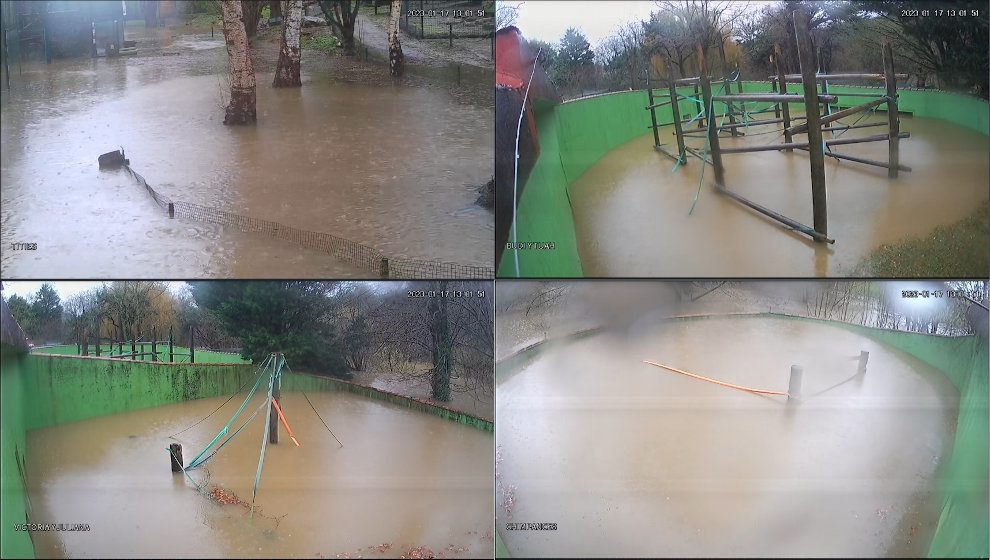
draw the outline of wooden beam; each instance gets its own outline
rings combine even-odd
[[[674,154],[669,151],[664,147],[660,145],[654,145],[655,149],[665,155],[675,160],[675,161],[679,161],[682,159],[678,155]]]
[[[648,95],[648,99],[650,104],[647,108],[650,112],[653,133],[655,142],[655,146],[660,144],[658,129],[659,128],[657,123],[655,111],[653,109],[654,103],[654,99],[653,92],[652,88],[648,88],[647,91]]]
[[[833,152],[830,151],[825,154],[826,158],[833,158],[841,160],[846,160],[884,168],[890,168],[888,163],[850,155]],[[911,172],[913,168],[903,165],[898,165],[898,169],[901,171]],[[798,148],[802,150],[806,150],[809,148]]]
[[[714,163],[709,159],[702,154],[690,147],[686,147],[686,152],[702,160],[707,164],[714,165]]]
[[[839,74],[815,74],[813,78],[816,81],[843,79],[857,79],[886,80],[886,74],[852,73],[841,73]],[[801,83],[804,81],[803,74],[789,74],[784,76],[785,80],[790,83]],[[899,80],[907,80],[908,74],[896,74],[895,78]]]
[[[685,164],[688,162],[685,156],[685,145],[679,108],[679,98],[672,80],[669,86],[669,94],[673,119],[676,140],[678,147],[679,161]],[[668,61],[667,67],[668,77],[672,78],[671,66]]]
[[[867,110],[887,102],[887,98],[879,98],[855,107],[848,108],[831,114],[825,117],[820,118],[820,124],[826,124],[832,122],[853,114]],[[792,126],[789,131],[792,135],[807,132],[809,123],[805,122]]]
[[[818,241],[834,244],[835,240],[824,234],[783,215],[747,199],[738,194],[728,190],[723,186],[716,184],[715,187],[717,191],[728,196],[752,209],[780,222],[794,229],[794,230],[807,235]]]
[[[813,228],[823,236],[827,236],[827,196],[824,157],[824,149],[818,103],[817,86],[815,79],[816,60],[814,47],[811,40],[809,28],[810,16],[806,11],[799,9],[793,12],[792,16],[794,23],[801,71],[802,75],[808,131],[813,211]],[[816,236],[816,241],[824,241]]]
[[[888,169],[888,178],[898,178],[899,152],[899,123],[897,107],[897,95],[892,53],[889,41],[883,41],[882,52],[885,71],[886,87],[886,97],[888,104],[889,142],[888,149],[889,153],[888,158],[890,165]]]
[[[783,122],[784,119],[780,118],[776,118],[774,119],[759,119],[753,120],[746,122],[741,122],[734,125],[722,125],[722,129],[733,127],[757,126],[769,124],[775,124]],[[795,117],[794,120],[805,118],[803,117]]]
[[[646,110],[652,110],[656,108],[662,107],[670,104],[670,101],[666,101],[658,103],[652,103],[652,89],[649,89],[650,94],[651,104],[645,107]]]
[[[742,101],[775,102],[792,103],[805,103],[805,96],[794,94],[733,94],[731,95],[720,95],[714,96],[714,100],[723,102]],[[817,95],[816,103],[820,103],[835,104],[838,100],[838,96],[834,95]]]
[[[797,142],[790,144],[778,144],[747,146],[738,147],[722,148],[720,153],[724,154],[745,153],[764,151],[772,151],[783,150],[793,148],[808,148],[812,144],[808,142]],[[880,141],[889,141],[888,134],[882,134],[863,137],[841,138],[830,140],[825,140],[824,144],[828,146],[851,144]],[[910,137],[910,133],[906,132],[901,132],[899,138],[906,138]],[[819,138],[821,135],[821,130],[819,129]],[[819,147],[823,142],[818,142]]]
[[[711,160],[713,165],[716,185],[725,185],[724,168],[721,157],[717,126],[715,126],[713,115],[706,113],[709,111],[714,112],[713,101],[710,83],[708,77],[708,72],[705,54],[705,50],[702,44],[698,43],[697,48],[699,57],[700,83],[705,106],[706,116],[708,120],[708,134],[709,150],[711,154]]]
[[[786,80],[783,79],[783,73],[780,61],[782,50],[779,44],[775,44],[774,49],[775,53],[773,57],[778,76],[780,76],[777,81],[780,88],[780,94],[787,94]],[[791,125],[790,113],[788,104],[780,104],[781,111],[783,115],[784,133],[784,137],[785,143],[789,144],[793,142],[792,135],[787,130]],[[788,152],[793,151],[788,148]]]

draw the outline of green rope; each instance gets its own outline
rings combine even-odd
[[[225,435],[228,433],[231,426],[236,420],[246,407],[251,398],[252,398],[260,385],[261,381],[264,377],[263,373],[266,371],[271,357],[268,357],[259,369],[260,372],[257,381],[241,406],[226,425],[225,425],[217,435],[190,463],[189,468],[194,468],[203,463],[199,459]]]
[[[254,506],[259,485],[266,453],[270,430],[271,422],[266,422],[265,427],[262,445],[252,498],[252,515],[253,517]],[[276,379],[280,376],[282,366],[284,363],[284,357],[280,356],[281,361],[276,361],[269,382],[269,386],[267,404],[268,417],[270,417],[272,404],[273,394]]]
[[[265,403],[261,402],[255,411],[241,427],[236,430],[207,457],[199,462],[196,466],[201,465],[206,462],[214,456],[225,446],[238,435],[238,433],[251,423],[265,405]],[[191,464],[189,468],[193,467]]]

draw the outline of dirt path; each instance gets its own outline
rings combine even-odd
[[[461,64],[484,68],[494,68],[490,47],[490,38],[453,39],[453,47],[448,46],[448,41],[440,39],[429,39],[421,40],[406,33],[400,29],[400,40],[403,53],[409,63],[427,66],[445,66],[449,64]],[[377,16],[359,13],[357,26],[360,31],[360,39],[363,45],[373,50],[381,56],[387,57],[388,38],[387,33],[388,15]]]

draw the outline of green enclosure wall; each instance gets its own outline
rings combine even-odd
[[[944,373],[960,391],[959,412],[952,453],[940,471],[936,483],[941,501],[941,515],[927,556],[934,558],[986,558],[990,550],[990,381],[990,354],[987,341],[976,336],[948,337],[879,329],[839,322],[770,313],[740,313],[728,315],[705,315],[674,317],[667,320],[704,320],[736,316],[740,318],[768,317],[825,323],[854,331],[905,352]],[[497,364],[497,382],[501,383],[523,369],[528,361],[552,345],[571,342],[598,332],[600,328],[591,328],[562,337],[537,343],[507,357]]]
[[[519,241],[555,241],[556,249],[552,251],[518,251],[520,277],[582,277],[581,265],[577,249],[568,186],[603,156],[620,145],[650,132],[650,115],[644,108],[649,104],[646,91],[629,91],[597,96],[554,105],[539,103],[534,106],[541,152],[520,198],[516,219]],[[923,117],[942,119],[990,135],[990,110],[986,101],[964,95],[928,90],[899,89],[899,110]],[[879,88],[830,86],[830,92],[840,96],[838,107],[852,107],[869,101],[862,97],[841,97],[841,92],[884,93]],[[517,277],[513,251],[507,251],[497,272],[499,277]],[[770,82],[744,82],[744,92],[765,93],[771,90]],[[679,103],[681,115],[695,116],[699,111],[698,103],[682,99]],[[671,106],[664,106],[656,110],[658,123],[672,122]],[[756,111],[770,104],[746,103],[746,111]],[[803,93],[803,88],[797,84],[788,84],[788,93]],[[695,96],[693,87],[677,89],[680,94]],[[714,111],[718,114],[725,112],[725,104],[715,103]],[[722,93],[722,85],[717,83],[712,85],[716,94]],[[771,118],[764,113],[755,118]]]
[[[28,532],[14,532],[13,525],[27,520],[27,502],[22,473],[25,462],[27,431],[95,417],[196,399],[231,395],[258,376],[258,366],[247,364],[174,364],[75,356],[31,354],[4,344],[0,366],[1,432],[3,525],[0,529],[1,557],[34,557],[34,548]],[[339,380],[299,373],[283,375],[282,391],[346,391],[418,410],[491,432],[495,430],[491,421],[423,401]]]

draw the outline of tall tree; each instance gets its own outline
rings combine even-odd
[[[244,21],[245,32],[249,43],[252,43],[257,34],[258,27],[261,17],[262,11],[267,1],[259,0],[241,0],[242,10]]]
[[[198,305],[214,314],[226,332],[240,340],[242,347],[242,356],[257,363],[263,360],[270,352],[283,352],[291,367],[321,374],[346,376],[348,368],[344,358],[340,339],[332,324],[334,300],[332,296],[337,287],[335,282],[206,281],[191,283],[193,297]]]
[[[404,57],[399,38],[399,24],[402,8],[402,0],[392,0],[391,7],[389,28],[388,32],[389,50],[389,60],[390,74],[393,76],[401,76],[403,72]]]
[[[319,0],[318,3],[328,20],[335,36],[340,39],[344,55],[352,56],[356,54],[354,35],[355,26],[360,5],[360,0]]]
[[[273,87],[301,87],[300,64],[301,55],[300,46],[300,32],[302,16],[302,0],[287,0],[287,7],[288,17],[283,27],[280,54],[276,70]]]
[[[241,2],[236,0],[222,0],[223,30],[228,51],[231,80],[230,99],[225,111],[224,125],[256,123],[256,79],[249,51],[248,41],[245,29]]]
[[[447,281],[437,281],[431,283],[431,289],[438,297],[427,298],[427,310],[429,317],[429,328],[431,337],[433,366],[431,386],[433,398],[443,402],[451,401],[451,371],[454,365],[454,360],[451,336],[451,327],[448,316],[447,298],[439,294],[447,289]]]

